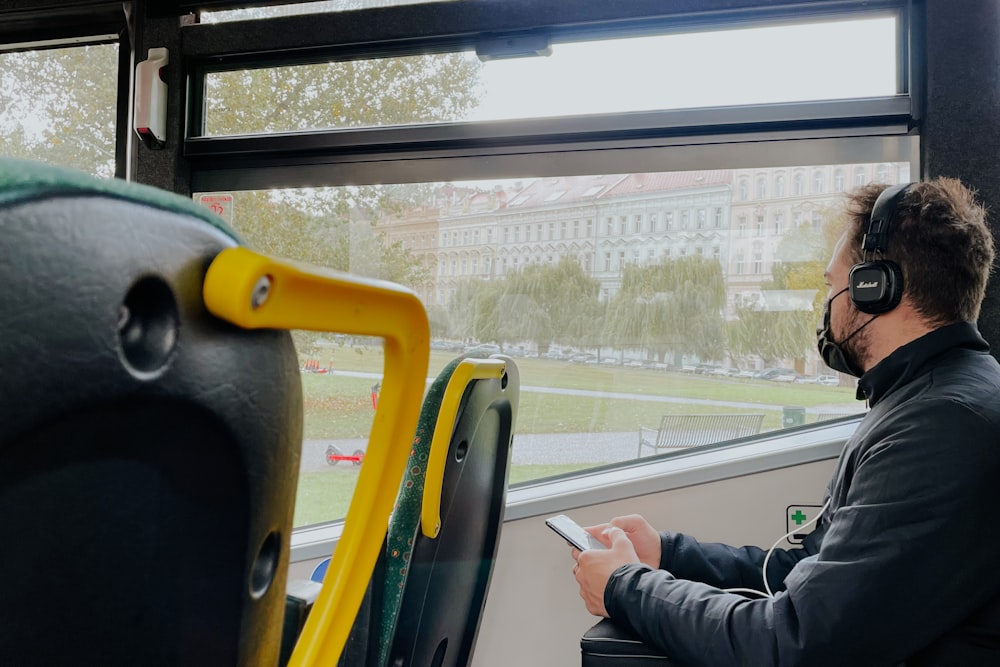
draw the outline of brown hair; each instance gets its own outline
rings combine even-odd
[[[985,209],[975,201],[975,193],[954,178],[937,178],[931,181],[912,184],[899,206],[887,235],[885,255],[880,257],[862,257],[861,246],[873,206],[879,194],[887,187],[883,184],[869,184],[849,193],[846,210],[848,217],[847,225],[854,263],[875,259],[895,260],[902,272],[904,296],[930,325],[977,320],[994,259],[994,242],[986,221]]]

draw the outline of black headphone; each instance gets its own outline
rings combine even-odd
[[[887,187],[878,197],[873,206],[868,228],[862,239],[862,256],[865,261],[852,267],[849,276],[849,295],[856,308],[863,313],[880,314],[890,311],[899,304],[903,291],[903,278],[901,269],[895,261],[874,258],[886,252],[888,231],[897,213],[897,209],[910,188],[911,183]]]

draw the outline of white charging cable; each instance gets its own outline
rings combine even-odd
[[[762,577],[766,593],[755,589],[747,588],[734,588],[722,589],[726,592],[739,593],[749,593],[766,598],[773,599],[775,596],[769,585],[767,577],[767,569],[770,558],[777,546],[784,540],[795,533],[804,529],[819,520],[830,503],[831,499],[828,499],[822,506],[814,518],[802,525],[797,527],[781,536],[769,549],[762,565]]]

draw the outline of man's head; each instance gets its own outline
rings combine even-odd
[[[955,179],[939,178],[932,181],[912,184],[899,205],[886,239],[886,251],[883,256],[874,258],[894,261],[900,267],[903,278],[903,296],[926,323],[934,327],[961,321],[977,320],[994,257],[993,239],[985,220],[985,210],[975,200],[972,192]],[[849,195],[847,206],[848,221],[845,233],[845,249],[852,265],[873,258],[863,257],[862,242],[874,204],[885,185],[867,185]]]
[[[820,348],[826,362],[837,370],[859,375],[897,347],[932,329],[959,321],[973,321],[977,319],[994,257],[993,238],[985,222],[985,210],[974,200],[973,193],[955,179],[938,178],[932,181],[912,184],[898,205],[885,241],[885,253],[864,255],[862,245],[873,207],[885,185],[870,185],[860,188],[848,196],[846,228],[838,243],[825,275],[829,290]],[[873,315],[860,311],[851,300],[847,287],[852,266],[870,260],[888,260],[898,264],[902,278],[902,299],[898,306],[881,315]]]

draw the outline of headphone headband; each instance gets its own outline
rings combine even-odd
[[[895,216],[899,205],[912,185],[908,183],[889,187],[882,191],[874,203],[867,230],[862,239],[862,253],[863,257],[870,253],[884,253],[887,248],[888,231]]]

